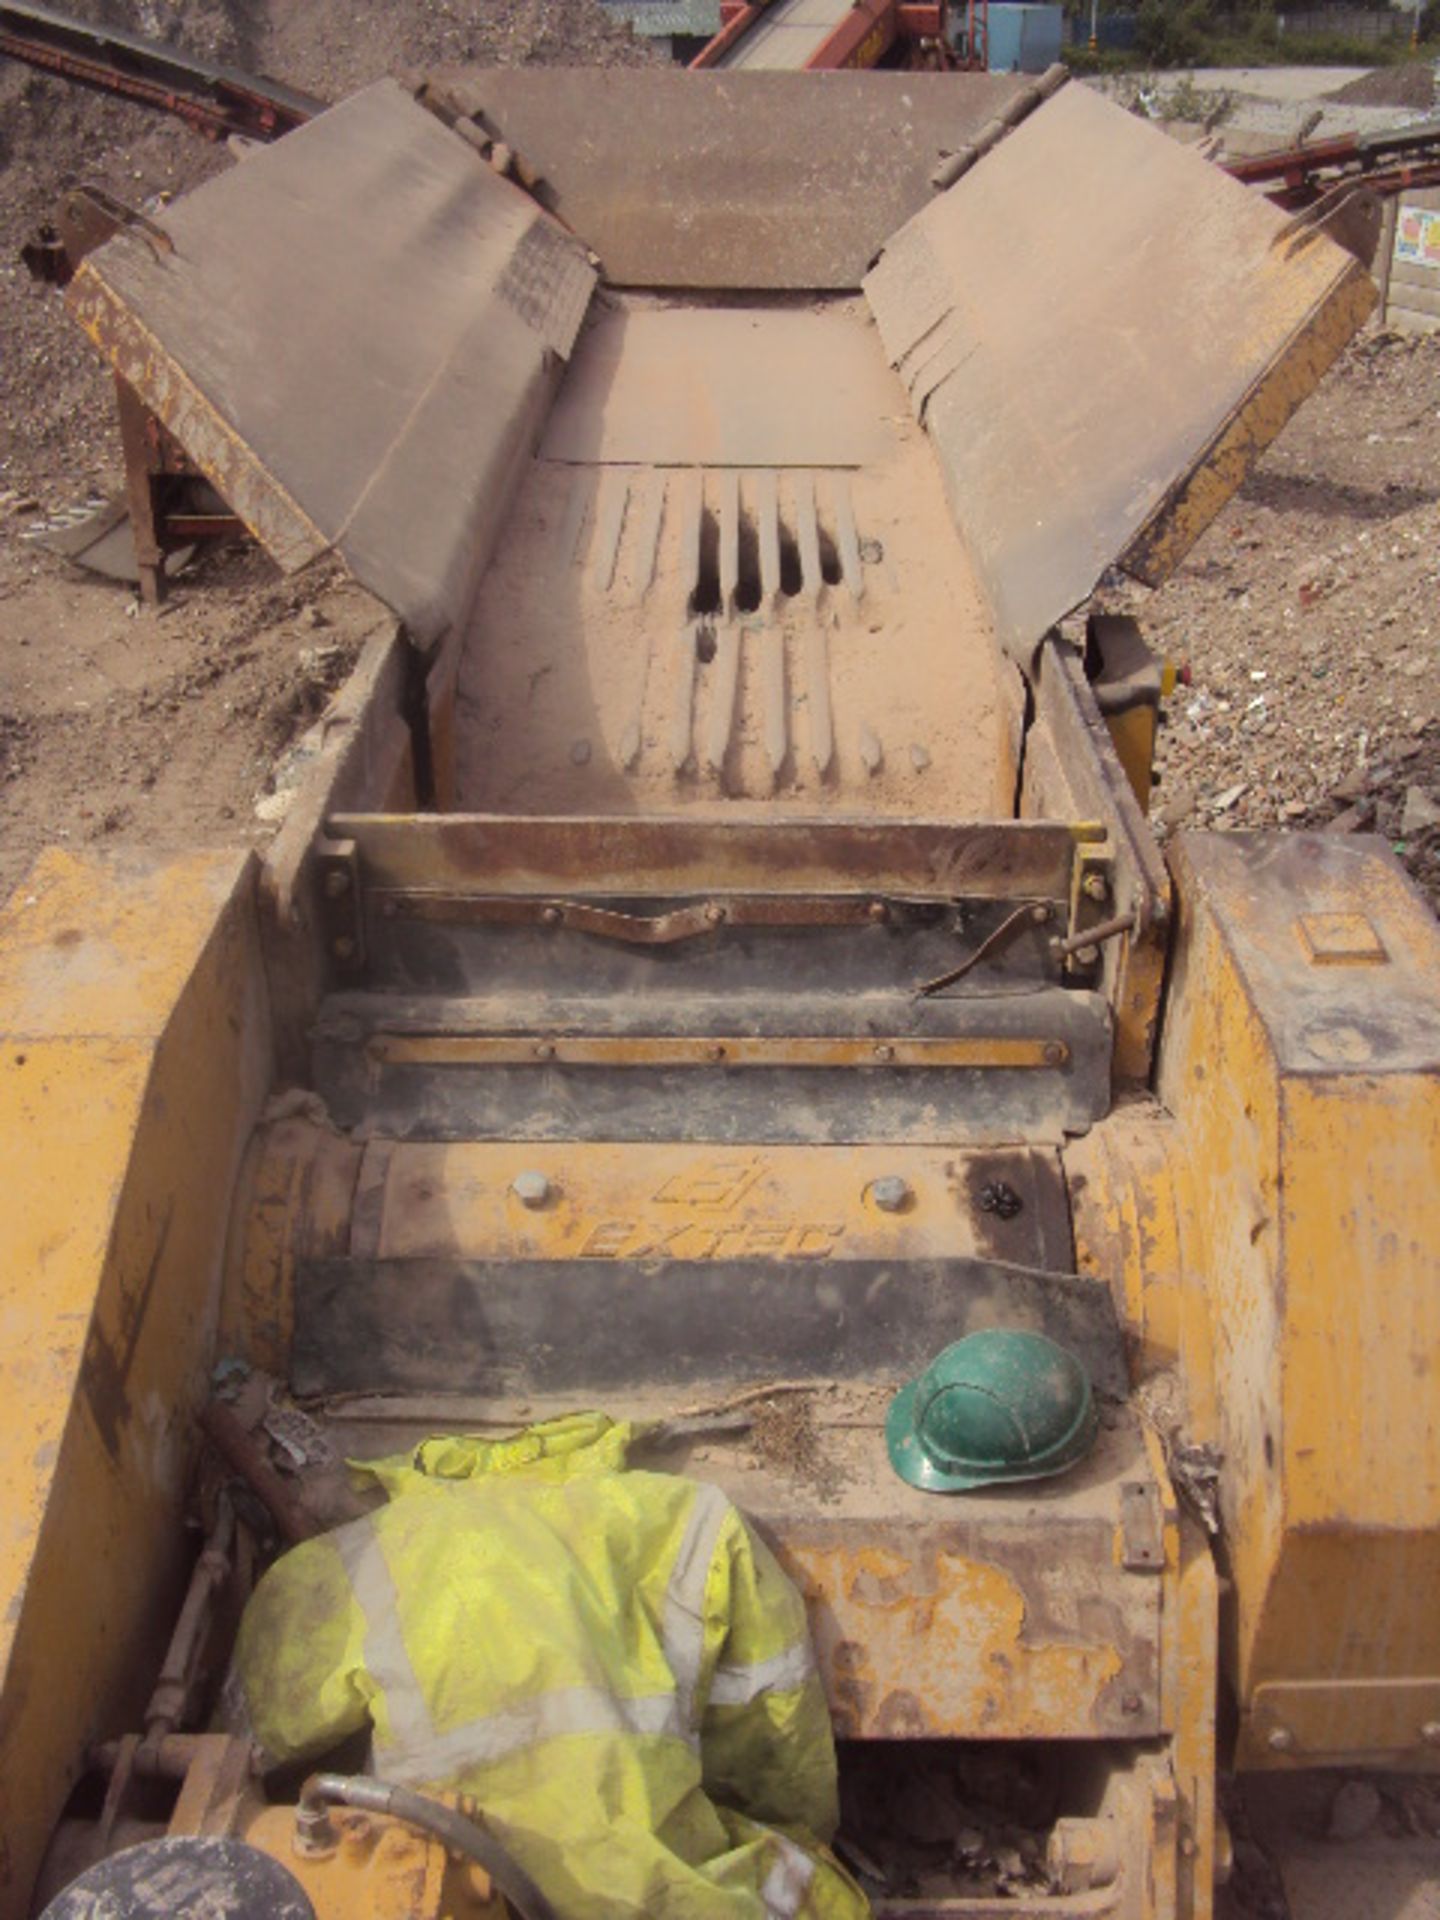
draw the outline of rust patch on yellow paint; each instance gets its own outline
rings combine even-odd
[[[896,1548],[875,1544],[857,1547],[788,1546],[785,1560],[806,1591],[817,1652],[838,1731],[843,1737],[1071,1737],[1094,1728],[1098,1697],[1120,1672],[1125,1655],[1112,1637],[1088,1642],[1047,1637],[1042,1605],[1027,1596],[1013,1570],[963,1554],[936,1550],[920,1562]]]

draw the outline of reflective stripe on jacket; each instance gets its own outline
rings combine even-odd
[[[393,1496],[384,1508],[285,1554],[261,1581],[243,1619],[235,1663],[252,1731],[271,1764],[314,1757],[370,1721],[377,1773],[396,1782],[472,1793],[503,1842],[566,1920],[662,1913],[696,1919],[810,1915],[861,1920],[868,1903],[823,1848],[837,1820],[834,1744],[799,1593],[718,1488],[665,1474],[592,1467],[582,1446],[558,1474],[487,1457],[471,1461],[472,1478],[441,1478],[385,1462],[378,1474]]]

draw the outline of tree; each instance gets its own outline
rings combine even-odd
[[[1147,59],[1157,66],[1170,67],[1196,63],[1203,54],[1209,22],[1208,0],[1142,0],[1137,17],[1137,44]]]

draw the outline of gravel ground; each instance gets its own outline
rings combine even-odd
[[[1335,88],[1326,98],[1340,103],[1401,107],[1428,113],[1435,105],[1437,93],[1435,63],[1427,60],[1411,60],[1388,67],[1374,69]]]
[[[1440,907],[1440,505],[1440,337],[1370,333],[1352,346],[1166,587],[1153,594],[1127,584],[1102,597],[1105,605],[1138,613],[1150,637],[1189,677],[1173,701],[1161,740],[1158,822],[1164,832],[1186,823],[1221,828],[1321,825],[1384,834]]]

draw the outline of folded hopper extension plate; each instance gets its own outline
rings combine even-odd
[[[1358,264],[1323,233],[1289,233],[1284,216],[1204,161],[1077,85],[1048,100],[944,195],[928,184],[937,158],[965,143],[1020,85],[990,76],[590,75],[472,75],[483,124],[539,167],[538,205],[389,81],[355,96],[166,211],[171,246],[125,231],[85,261],[69,295],[86,329],[284,568],[296,569],[330,547],[425,640],[465,619],[596,282],[585,242],[615,285],[835,293],[864,284],[884,345],[938,451],[953,512],[1005,648],[1020,661],[1113,562],[1154,583],[1170,571],[1370,309],[1375,291]]]

